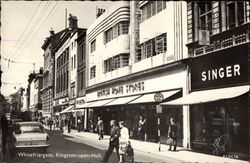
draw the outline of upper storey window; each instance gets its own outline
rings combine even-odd
[[[123,21],[118,23],[117,24],[110,28],[106,31],[104,33],[104,44],[105,44],[110,41],[116,38],[121,35],[126,34],[130,33],[129,32],[129,22],[127,21]]]
[[[142,19],[141,23],[142,22],[148,19],[156,14],[160,12],[166,8],[166,2],[164,1],[151,1],[149,2],[143,6],[142,6],[141,10],[142,8]]]
[[[227,3],[226,1],[227,9],[227,25],[228,29],[230,29],[234,27],[238,26],[244,23],[244,1],[238,1],[240,2],[234,1],[228,1]]]
[[[199,29],[204,30],[209,30],[210,34],[212,34],[212,2],[199,2],[198,5],[199,22]]]
[[[90,49],[91,53],[95,51],[96,49],[96,40],[95,40],[91,42],[91,46]]]

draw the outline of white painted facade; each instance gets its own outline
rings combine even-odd
[[[187,27],[186,23],[187,19],[186,11],[187,11],[186,2],[182,1],[178,2],[172,1],[162,1],[166,4],[166,8],[147,19],[139,24],[139,43],[140,45],[155,38],[160,35],[166,33],[167,47],[167,51],[147,58],[143,57],[137,61],[134,59],[137,54],[131,50],[132,45],[131,40],[136,34],[132,31],[131,22],[133,14],[131,14],[131,8],[134,2],[125,1],[127,2],[118,2],[104,13],[91,25],[87,31],[87,87],[95,87],[95,85],[111,81],[118,78],[132,75],[137,73],[142,74],[147,71],[163,66],[169,65],[188,57],[188,54],[186,46],[187,40]],[[148,76],[128,81],[124,80],[117,84],[86,93],[86,101],[88,102],[102,100],[112,98],[117,98],[125,96],[140,95],[147,93],[151,93],[176,89],[182,89],[183,95],[188,94],[189,90],[189,74],[187,68],[177,68],[157,73],[152,76]],[[104,36],[105,32],[120,19],[130,20],[129,33],[127,34],[118,36],[118,37],[105,44],[104,43]],[[120,53],[129,53],[130,56],[129,65],[109,72],[104,72],[103,61]],[[188,106],[182,106],[183,120],[183,146],[189,148],[190,141],[189,108]],[[135,92],[125,92],[126,85],[144,81],[144,90]],[[98,96],[98,92],[102,89],[107,89],[109,90],[115,87],[123,87],[123,93],[113,94],[112,93],[105,96]],[[90,68],[96,65],[96,76],[90,80]],[[96,50],[91,53],[91,43],[96,39]],[[149,2],[152,1],[139,1],[139,7],[141,8]]]
[[[72,98],[76,98],[77,86],[77,49],[78,47],[77,42],[76,40],[78,36],[78,32],[73,32],[71,37],[70,40],[70,46],[69,50],[70,48],[69,54],[70,56],[69,61],[70,65],[69,63],[70,69],[69,68],[70,76],[70,86],[69,89],[70,87],[69,95],[70,93],[69,97]],[[74,83],[74,90],[71,89],[71,87]],[[72,92],[73,90],[74,92],[74,93]]]

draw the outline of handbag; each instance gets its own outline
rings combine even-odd
[[[133,157],[134,155],[134,151],[131,145],[130,141],[129,141],[125,149],[125,152],[126,156]]]
[[[173,145],[173,139],[171,138],[167,138],[167,145]]]

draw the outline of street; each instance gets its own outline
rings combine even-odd
[[[11,159],[10,162],[26,162],[24,163],[31,162],[79,162],[77,163],[86,162],[92,162],[96,163],[101,162],[102,158],[106,152],[107,148],[102,146],[98,146],[98,140],[95,142],[86,142],[86,138],[77,137],[73,137],[63,134],[62,131],[58,131],[54,130],[55,131],[45,130],[50,136],[50,146],[47,150],[47,153],[42,153],[37,151],[31,151],[17,152],[16,157]],[[151,162],[156,163],[169,162],[173,163],[178,162],[182,162],[175,160],[171,159],[167,159],[166,157],[159,156],[148,153],[137,151],[135,151],[135,162]],[[115,149],[109,160],[109,163],[118,162],[118,160]],[[86,144],[96,144],[91,146]]]

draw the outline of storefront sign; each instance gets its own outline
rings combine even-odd
[[[62,99],[58,99],[54,101],[54,106],[62,105],[67,104],[68,104],[69,100],[69,98],[64,98]]]
[[[128,94],[131,93],[140,92],[144,91],[144,81],[140,81],[138,82],[132,83],[125,85],[123,85],[115,87],[103,89],[99,91],[97,91],[97,97],[99,98],[111,96],[118,95]]]
[[[247,44],[243,45],[226,49],[209,54],[195,58],[193,58],[190,64],[191,70],[191,89],[196,90],[214,88],[247,83],[248,79],[248,67],[247,60],[248,52],[248,48]]]

